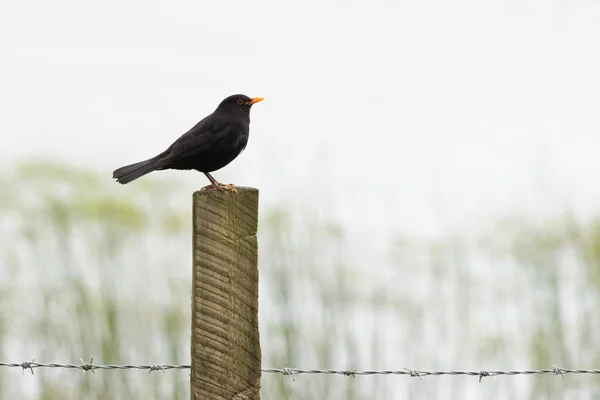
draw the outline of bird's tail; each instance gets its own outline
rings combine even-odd
[[[113,178],[116,178],[118,183],[124,184],[128,183],[162,167],[164,159],[160,156],[156,156],[156,157],[119,168],[113,172]]]

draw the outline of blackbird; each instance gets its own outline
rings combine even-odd
[[[112,174],[118,183],[125,184],[153,171],[170,169],[179,170],[196,170],[204,173],[211,183],[201,189],[216,189],[224,191],[235,191],[235,185],[218,183],[209,173],[221,169],[232,161],[243,151],[247,144],[249,135],[250,111],[252,105],[264,99],[260,97],[251,98],[242,94],[235,94],[224,99],[219,105],[214,112],[203,119],[185,133],[163,152],[152,158],[116,169]]]

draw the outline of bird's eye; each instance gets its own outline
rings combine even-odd
[[[238,99],[237,102],[237,104],[242,105],[245,103],[242,99]]]

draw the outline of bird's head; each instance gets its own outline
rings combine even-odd
[[[218,106],[217,111],[228,111],[234,113],[238,113],[241,111],[249,114],[250,109],[252,105],[259,102],[264,99],[261,97],[257,97],[251,98],[245,95],[241,94],[236,94],[228,97],[223,100]]]

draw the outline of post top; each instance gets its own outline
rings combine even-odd
[[[194,197],[198,196],[217,195],[234,195],[239,194],[243,192],[249,193],[253,192],[257,193],[260,191],[256,188],[243,186],[236,186],[237,193],[233,192],[224,192],[219,190],[213,189],[204,189],[198,190],[193,193]]]

